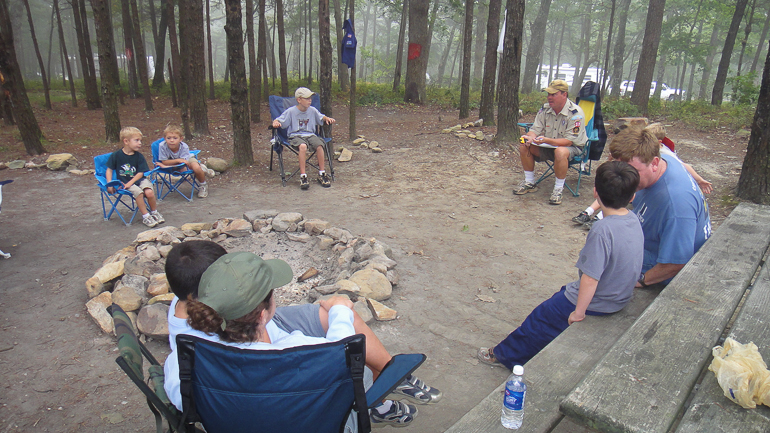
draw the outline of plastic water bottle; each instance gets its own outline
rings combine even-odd
[[[522,365],[515,365],[512,372],[506,381],[505,386],[505,393],[503,402],[501,420],[502,426],[508,429],[517,429],[522,426],[524,403],[527,387],[523,379],[524,369]]]

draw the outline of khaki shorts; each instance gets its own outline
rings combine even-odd
[[[139,181],[139,185],[134,184],[127,188],[132,194],[134,198],[138,198],[142,194],[143,194],[145,189],[152,189],[153,187],[151,182],[145,178],[143,178]]]
[[[536,161],[542,162],[547,160],[550,161],[555,161],[555,153],[553,148],[549,148],[539,147],[539,156],[533,155]],[[569,160],[576,156],[580,155],[582,153],[582,149],[576,146],[569,146],[570,151]]]
[[[304,143],[311,152],[315,150],[318,146],[324,146],[324,141],[319,137],[315,135],[309,136],[295,136],[290,138],[289,142],[292,147],[299,149],[300,145]]]

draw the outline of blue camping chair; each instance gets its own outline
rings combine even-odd
[[[597,83],[590,81],[584,84],[579,93],[576,101],[583,111],[585,116],[585,127],[588,140],[580,154],[573,157],[569,160],[568,171],[572,168],[578,175],[577,183],[574,189],[565,182],[565,187],[572,193],[574,197],[578,197],[582,175],[591,176],[592,161],[600,159],[606,142],[606,134],[601,113],[600,94],[600,87]],[[536,185],[554,174],[552,161],[545,160],[548,168],[535,183]],[[532,124],[523,124],[518,125],[524,127],[527,132]]]
[[[2,203],[2,186],[6,185],[14,181],[12,180],[3,180],[5,181],[0,181],[0,206]],[[5,253],[1,250],[0,251],[0,257],[7,259],[11,258],[11,254]]]
[[[291,172],[287,173],[284,168],[283,153],[284,149],[288,149],[296,155],[298,155],[298,150],[291,146],[289,142],[286,129],[280,128],[273,128],[271,124],[269,128],[272,132],[271,145],[270,172],[273,168],[273,155],[277,153],[281,178],[283,187],[288,181],[299,172],[299,168]],[[269,100],[271,119],[274,120],[278,117],[287,109],[297,104],[296,98],[292,97],[283,97],[275,95],[270,95]],[[331,125],[325,125],[320,127],[316,134],[324,140],[324,152],[328,167],[327,171],[333,182],[335,179],[331,150]],[[311,166],[318,170],[319,169],[314,160],[315,151],[307,153],[306,164]],[[320,111],[320,96],[317,94],[313,94],[310,105]],[[327,130],[329,137],[327,137]]]
[[[122,183],[118,180],[107,181],[106,177],[107,163],[111,153],[100,155],[94,157],[95,176],[100,192],[104,221],[108,221],[113,214],[117,214],[126,226],[130,226],[138,211],[138,207],[134,198],[130,191],[122,188]],[[154,169],[144,173],[144,176],[154,184]],[[119,207],[130,212],[130,217],[127,221],[121,213]],[[108,191],[109,186],[115,188],[115,193],[109,193]]]
[[[365,361],[365,336],[358,334],[335,342],[277,350],[246,350],[211,342],[197,337],[181,334],[177,338],[178,358],[184,422],[190,425],[195,422],[201,422],[208,433],[229,432],[335,433],[341,432],[352,409],[356,410],[359,433],[368,433],[371,429],[368,409],[377,406],[404,378],[418,367],[426,359],[424,354],[397,355],[382,372],[369,390],[365,392],[363,380]]]
[[[160,138],[151,144],[152,158],[154,168],[154,174],[157,187],[157,199],[162,201],[168,194],[175,191],[183,197],[190,203],[193,199],[194,193],[198,188],[198,184],[193,171],[187,168],[185,163],[169,167],[159,167],[154,164],[161,162],[159,159],[159,144],[164,141],[164,138]],[[188,196],[179,188],[185,185],[190,185],[190,195]],[[197,157],[201,150],[189,150],[193,156]]]

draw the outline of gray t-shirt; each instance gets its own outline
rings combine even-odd
[[[164,161],[178,159],[189,160],[192,155],[187,144],[183,142],[180,142],[178,150],[175,152],[171,150],[165,140],[159,144],[159,161]]]
[[[319,112],[318,110],[311,106],[303,113],[296,105],[287,109],[276,119],[282,126],[282,128],[287,129],[287,134],[289,138],[296,136],[308,136],[315,135],[316,130],[318,125],[322,124],[324,115]]]
[[[604,313],[613,313],[620,310],[631,300],[636,282],[640,276],[644,253],[644,237],[639,220],[633,212],[623,216],[611,215],[594,223],[589,233],[576,265],[580,278],[584,273],[598,281],[597,289],[588,307],[588,311]],[[576,305],[579,291],[580,279],[567,284],[565,295],[570,302]]]

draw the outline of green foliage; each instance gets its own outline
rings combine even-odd
[[[541,92],[535,92],[528,94],[519,94],[519,107],[525,115],[537,113],[537,112],[543,105],[546,101],[545,97],[545,93]]]
[[[673,101],[664,103],[658,112],[650,111],[650,117],[662,117],[669,121],[677,121],[701,131],[706,131],[718,129],[725,129],[735,131],[744,128],[748,128],[752,122],[756,107],[748,105],[732,105],[728,103],[720,107],[716,107],[705,101],[694,101],[686,102]]]
[[[731,77],[727,79],[727,83],[731,85],[733,90],[733,103],[739,105],[751,105],[757,103],[760,87],[754,84],[757,76],[757,72],[753,71],[748,74],[741,76]]]
[[[604,119],[607,120],[623,117],[635,117],[639,115],[639,111],[637,107],[631,104],[629,98],[622,97],[618,99],[610,98],[603,100],[601,106]]]

